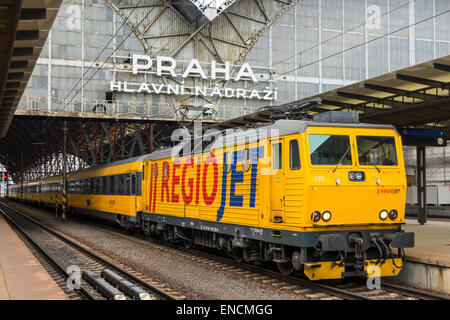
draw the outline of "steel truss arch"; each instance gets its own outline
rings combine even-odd
[[[251,49],[262,35],[268,29],[286,13],[303,0],[258,0],[236,1],[213,20],[199,25],[194,21],[189,21],[176,6],[172,5],[173,1],[159,0],[104,0],[108,5],[122,18],[143,46],[145,53],[152,57],[161,56],[168,56],[181,60],[186,60],[195,56],[198,60],[208,62],[214,59],[220,63],[227,61],[234,65],[241,64]],[[175,112],[187,100],[194,95],[188,93],[184,96],[175,98],[171,97],[172,107]],[[223,87],[229,82],[224,80],[217,80],[212,84]],[[167,84],[174,80],[164,75],[162,81]],[[217,111],[222,99],[219,99],[213,102]],[[212,103],[201,97],[206,105]]]

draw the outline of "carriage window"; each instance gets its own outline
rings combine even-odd
[[[272,163],[273,169],[282,169],[282,144],[280,143],[275,143],[273,144],[272,145]]]
[[[309,137],[309,147],[311,160],[311,164],[316,165],[337,165],[341,161],[341,165],[352,165],[352,160],[350,146],[350,141],[349,136],[345,135],[332,135],[310,134]]]
[[[109,184],[110,188],[109,193],[111,194],[115,194],[115,176],[110,176],[109,179]]]
[[[129,195],[130,193],[130,188],[131,180],[130,175],[127,174],[124,176],[125,180],[125,188],[124,192],[125,195]]]
[[[398,164],[394,137],[372,136],[357,136],[357,142],[359,162],[360,165],[370,165],[391,166],[395,166]]]
[[[300,160],[299,149],[298,140],[296,139],[294,140],[290,140],[290,168],[291,170],[295,170],[300,169]]]
[[[249,149],[244,149],[243,154],[243,167],[244,171],[249,171],[250,167],[251,167],[250,154]]]
[[[167,178],[167,177],[169,173],[169,163],[165,161],[163,164],[163,178]]]
[[[154,173],[153,173],[155,181],[158,177],[158,163],[155,163],[154,166]]]
[[[107,177],[104,177],[102,178],[103,182],[103,187],[102,194],[106,194],[107,192]]]
[[[133,174],[131,177],[131,194],[134,195],[136,194],[136,175]]]
[[[96,194],[100,194],[102,189],[103,189],[103,185],[102,181],[103,182],[101,178],[97,178],[96,181],[97,181],[96,190]]]
[[[224,153],[223,166],[226,166],[227,173],[229,173],[231,171],[232,165],[232,159],[231,152],[226,152]]]
[[[125,178],[121,175],[118,175],[118,192],[119,194],[123,194],[124,190],[124,183],[123,178]]]

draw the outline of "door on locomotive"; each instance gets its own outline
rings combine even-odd
[[[271,139],[270,142],[271,167],[270,178],[269,177],[270,184],[270,199],[271,207],[270,222],[275,223],[280,223],[284,222],[284,168],[283,164],[284,160],[283,153],[283,145],[284,139],[280,138],[275,139]]]

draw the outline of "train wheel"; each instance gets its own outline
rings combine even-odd
[[[185,248],[190,249],[192,247],[193,243],[193,241],[191,240],[186,240],[186,239],[183,241]]]
[[[294,270],[292,263],[289,261],[290,262],[278,263],[277,262],[277,266],[280,273],[285,276],[288,276],[293,274]]]
[[[163,230],[161,234],[163,241],[168,242],[169,240],[169,232],[167,230]]]
[[[242,262],[244,258],[242,248],[236,247],[235,246],[232,250],[232,255],[235,261],[240,262]]]

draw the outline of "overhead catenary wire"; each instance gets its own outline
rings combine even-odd
[[[294,57],[298,55],[302,55],[306,52],[318,47],[330,41],[345,35],[346,34],[366,25],[370,20],[366,20],[365,22],[343,32],[333,37],[329,38],[302,51],[296,53],[290,56],[277,61],[274,63],[272,63],[272,66],[276,65]],[[379,18],[383,17],[410,4],[411,3],[416,1],[414,0],[410,1],[408,1],[402,5],[400,6],[385,12],[385,13],[379,16]]]
[[[293,69],[287,71],[278,75],[274,76],[271,80],[281,77],[296,70],[310,66],[317,63],[328,59],[359,47],[364,45],[375,41],[398,32],[408,28],[445,14],[450,12],[450,9],[440,13],[421,20],[390,32],[369,40],[343,50],[311,62],[304,65],[301,65]],[[258,83],[247,88],[246,90],[250,89],[259,85]]]

